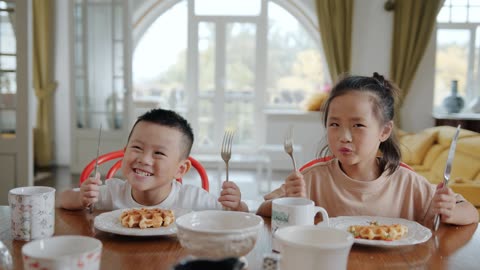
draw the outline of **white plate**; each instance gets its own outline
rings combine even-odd
[[[95,217],[94,222],[94,227],[99,230],[116,234],[132,236],[151,236],[174,235],[177,233],[177,228],[174,222],[167,227],[153,228],[142,229],[138,228],[127,228],[122,226],[119,218],[122,212],[130,209],[120,209],[109,212],[103,213]],[[173,209],[176,218],[180,217],[180,216],[191,212],[191,210],[185,209]]]
[[[376,221],[380,224],[390,225],[393,224],[402,224],[408,227],[408,231],[407,235],[400,239],[391,241],[377,240],[372,240],[355,238],[353,243],[376,246],[402,246],[418,244],[427,241],[432,235],[431,231],[427,228],[416,222],[399,218],[393,218],[370,216],[339,216],[341,217],[329,218],[329,225],[331,227],[338,228],[344,230],[348,230],[348,227],[352,225],[370,225],[370,222]]]

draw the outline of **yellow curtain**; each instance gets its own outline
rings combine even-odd
[[[54,16],[54,0],[33,0],[33,63],[34,71],[33,69],[34,88],[37,99],[37,118],[36,127],[34,131],[34,155],[35,165],[39,167],[50,166],[53,159],[53,116],[52,112],[53,100],[53,94],[58,84],[53,79],[53,34],[53,27],[52,20]]]
[[[393,42],[391,56],[390,77],[401,89],[399,101],[396,107],[396,123],[400,125],[400,109],[406,96],[409,93],[411,85],[420,62],[430,39],[431,34],[435,27],[437,14],[443,4],[443,0],[431,0],[427,1],[411,0],[402,0],[400,1],[395,1],[394,15]]]
[[[352,31],[353,9],[353,0],[316,0],[317,15],[319,21],[319,25],[323,48],[325,53],[329,71],[333,82],[336,82],[340,74],[350,71],[351,61],[351,39]]]

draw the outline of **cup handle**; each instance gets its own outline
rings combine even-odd
[[[328,228],[329,224],[329,217],[327,211],[322,207],[315,206],[314,211],[314,215],[318,214],[316,213],[321,213],[323,221],[322,220],[322,225],[325,224]]]

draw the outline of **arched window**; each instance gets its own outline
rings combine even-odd
[[[226,0],[184,0],[169,2],[171,6],[148,9],[150,13],[157,12],[155,20],[150,24],[139,22],[137,31],[133,57],[133,98],[137,114],[152,107],[170,108],[184,114],[193,125],[197,136],[196,145],[201,150],[219,146],[224,128],[232,126],[236,128],[236,144],[247,149],[251,149],[258,145],[264,110],[269,108],[282,109],[298,109],[309,95],[324,88],[329,85],[327,70],[320,46],[320,38],[314,26],[286,1],[246,0],[242,1]]]

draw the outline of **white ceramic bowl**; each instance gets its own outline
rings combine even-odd
[[[257,237],[263,225],[263,219],[256,215],[249,213],[229,211],[209,210],[206,211],[192,212],[177,218],[176,223],[178,231],[177,236],[182,246],[188,250],[192,255],[203,258],[218,259],[228,257],[240,257],[245,255],[252,250],[255,245]]]
[[[37,270],[42,269],[56,270],[65,269],[74,270],[78,269],[87,270],[96,270],[100,269],[100,265],[102,246],[102,242],[92,237],[69,235],[63,236],[56,236],[49,238],[37,240],[25,244],[22,248],[23,261],[24,269],[28,270],[33,269]]]

